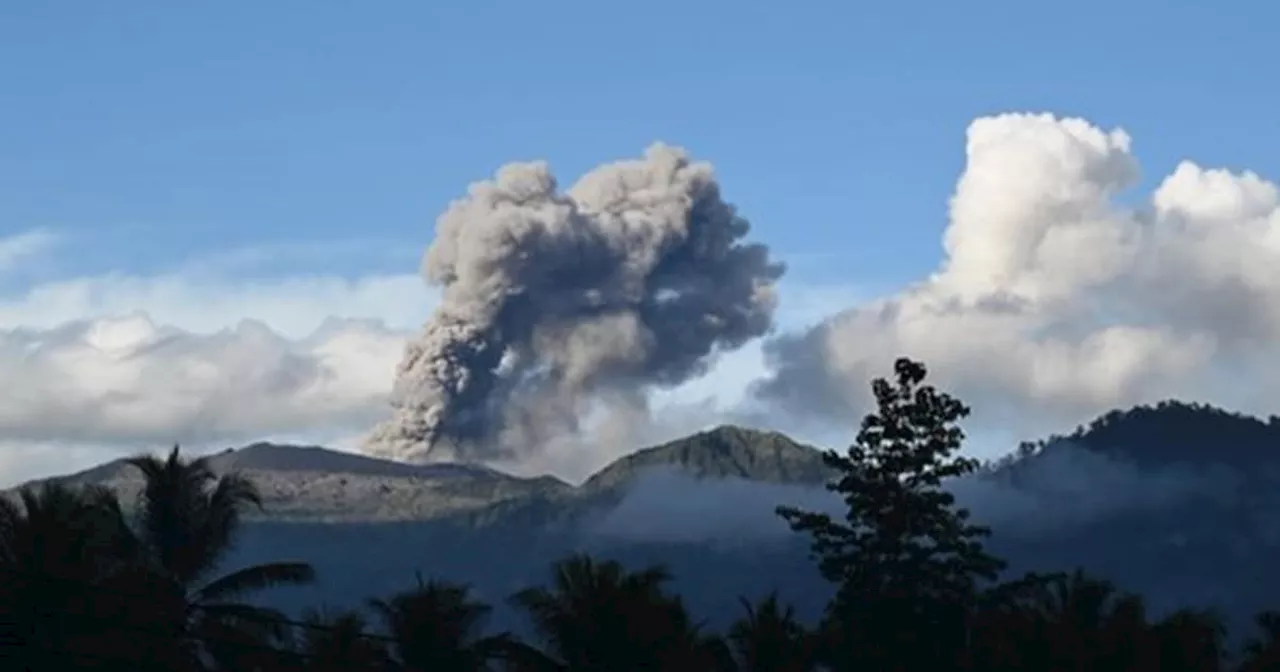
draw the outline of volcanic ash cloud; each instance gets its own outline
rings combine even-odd
[[[767,246],[742,242],[750,227],[722,197],[710,164],[691,161],[683,150],[659,144],[650,148],[642,159],[599,166],[562,194],[546,163],[514,163],[500,169],[493,180],[476,183],[438,219],[436,238],[425,254],[422,271],[428,282],[441,287],[441,301],[417,340],[408,343],[392,393],[393,416],[375,429],[365,444],[368,452],[411,462],[440,458],[487,460],[515,458],[577,431],[588,411],[644,409],[647,389],[677,385],[704,372],[716,353],[736,348],[771,329],[776,302],[775,286],[785,269],[770,259]]]

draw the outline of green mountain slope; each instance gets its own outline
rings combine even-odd
[[[699,478],[737,478],[768,483],[823,484],[827,474],[819,452],[778,433],[724,426],[624,456],[590,477],[582,486],[575,487],[551,476],[521,478],[479,465],[451,464],[410,465],[318,447],[258,443],[214,455],[211,460],[215,470],[239,470],[260,486],[267,508],[266,517],[280,520],[377,521],[455,518],[469,525],[483,525],[506,520],[537,524],[593,506],[615,501],[625,486],[648,469],[667,466]],[[78,484],[103,484],[117,489],[130,504],[141,485],[138,474],[119,459],[84,471],[51,479]]]
[[[627,482],[645,469],[657,467],[673,467],[696,478],[738,478],[760,482],[815,485],[827,483],[830,473],[823,463],[821,451],[799,443],[780,433],[725,425],[717,428],[639,451],[619,459],[597,472],[583,484],[583,489],[594,490],[608,488]]]
[[[465,512],[453,519],[465,527],[484,527],[504,525],[520,528],[571,524],[582,516],[616,505],[626,493],[628,486],[651,470],[670,469],[700,480],[732,478],[762,483],[801,485],[820,487],[828,481],[830,474],[818,449],[799,443],[780,433],[726,425],[632,453],[606,465],[573,490],[548,490],[529,497],[508,499],[478,510]]]
[[[993,465],[998,470],[1057,450],[1082,449],[1142,468],[1160,468],[1178,465],[1200,468],[1222,466],[1250,472],[1262,471],[1275,472],[1280,466],[1280,417],[1272,416],[1265,420],[1204,404],[1166,400],[1154,405],[1140,405],[1124,410],[1113,410],[1066,434],[1056,434],[1038,441],[1023,443],[1016,452]]]

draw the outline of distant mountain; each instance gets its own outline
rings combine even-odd
[[[262,442],[212,455],[209,462],[216,472],[239,471],[256,483],[262,494],[267,518],[281,520],[373,521],[390,520],[423,520],[484,508],[508,499],[572,490],[570,485],[554,477],[520,478],[480,465],[454,464],[412,465],[313,446],[280,445]],[[132,504],[141,486],[141,476],[121,458],[72,475],[44,479],[79,484],[99,484],[117,489],[126,505]]]
[[[1247,468],[1263,465],[1274,466],[1280,463],[1280,417],[1271,416],[1267,421],[1203,404],[1190,404],[1170,400],[1151,406],[1138,406],[1125,411],[1111,411],[1063,438],[1088,448],[1122,456],[1142,465],[1154,465],[1178,463],[1195,465],[1222,464]]]
[[[632,453],[606,466],[577,487],[553,478],[520,478],[483,467],[464,465],[411,466],[309,446],[257,444],[213,457],[216,469],[240,469],[264,489],[269,515],[252,523],[236,562],[302,558],[316,563],[323,581],[317,588],[274,598],[290,610],[320,603],[356,605],[364,598],[409,585],[416,570],[473,584],[482,596],[499,606],[512,591],[546,579],[547,562],[582,549],[631,564],[666,563],[694,610],[719,623],[737,613],[739,595],[758,596],[775,587],[806,614],[817,614],[830,589],[815,573],[804,538],[790,535],[773,513],[774,498],[815,492],[829,477],[819,451],[777,433],[725,426]],[[1154,611],[1185,605],[1215,607],[1238,621],[1261,607],[1280,607],[1280,582],[1272,570],[1280,541],[1280,419],[1261,420],[1202,405],[1166,402],[1107,414],[1073,432],[1029,444],[986,470],[971,493],[990,515],[1017,509],[1017,526],[995,514],[990,547],[1016,570],[1086,569],[1146,595]],[[667,538],[598,534],[602,513],[613,512],[650,470],[674,470],[692,476],[672,498],[688,510],[668,507],[661,515],[705,519],[740,507],[759,519],[760,537],[729,546],[682,536]],[[115,485],[127,492],[138,480],[117,461],[64,478]],[[1219,487],[1234,478],[1251,485],[1245,488]],[[739,484],[729,488],[711,482],[728,478]]]
[[[671,467],[699,479],[734,478],[763,482],[822,486],[832,476],[818,449],[796,442],[781,433],[725,425],[658,446],[641,450],[615,461],[587,479],[583,487],[589,489],[607,488],[628,482],[642,471],[656,467]]]
[[[1280,556],[1280,421],[1256,418],[1201,404],[1168,401],[1107,413],[1072,432],[1025,444],[1008,458],[988,467],[987,478],[1008,488],[998,489],[1006,506],[1024,506],[1043,522],[1038,528],[1015,530],[995,524],[992,547],[1019,569],[1062,569],[1080,566],[1144,595],[1157,610],[1186,605],[1214,607],[1239,624],[1263,607],[1280,608],[1280,580],[1273,574],[1274,559]],[[1035,498],[1046,490],[1057,496]]]
[[[508,475],[481,465],[446,463],[422,465],[409,464],[313,446],[295,446],[258,442],[236,450],[228,450],[212,458],[211,462],[216,469],[229,470],[328,473],[339,473],[396,478],[504,478]]]
[[[576,487],[550,476],[521,478],[481,465],[447,463],[413,465],[312,446],[283,445],[261,442],[216,454],[209,459],[215,471],[241,471],[261,488],[269,518],[278,520],[376,521],[433,519],[457,515],[463,525],[486,525],[505,517],[531,524],[557,517],[571,500],[580,510],[615,502],[627,484],[648,470],[667,466],[698,478],[735,477],[750,481],[821,485],[827,473],[818,450],[792,441],[782,434],[723,425],[715,429],[642,450],[616,460]],[[103,484],[119,490],[129,502],[142,484],[138,473],[121,459],[70,475],[47,479],[79,484]]]
[[[638,478],[655,471],[676,472],[698,480],[735,479],[755,483],[822,487],[832,475],[823,462],[821,450],[794,441],[780,433],[726,425],[635,452],[615,460],[587,478],[579,487],[568,490],[546,490],[529,497],[507,499],[482,508],[461,513],[454,522],[468,528],[499,526],[522,528],[571,525],[587,516],[618,504]]]
[[[1139,405],[1126,410],[1113,410],[1066,434],[1058,434],[1033,442],[1025,442],[1009,455],[987,466],[992,471],[1017,470],[1062,450],[1083,450],[1142,469],[1162,469],[1181,467],[1197,469],[1226,468],[1238,471],[1245,476],[1280,477],[1280,417],[1272,416],[1265,420],[1207,405],[1167,400],[1154,405]]]
[[[236,470],[253,472],[262,471],[305,473],[339,473],[396,478],[501,477],[505,475],[490,468],[478,465],[448,464],[414,465],[328,449],[318,446],[305,446],[257,442],[238,449],[228,449],[211,457],[210,462],[216,471]],[[117,459],[80,472],[51,479],[74,483],[100,483],[131,478],[131,468],[126,465],[124,459]]]

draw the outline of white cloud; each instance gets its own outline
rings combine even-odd
[[[47,252],[61,242],[61,237],[52,231],[44,229],[37,229],[0,239],[0,272],[8,271],[19,265]]]
[[[813,329],[772,341],[766,348],[771,372],[754,396],[800,416],[845,420],[867,406],[869,379],[886,374],[893,359],[904,354],[928,363],[933,381],[952,390],[975,407],[975,420],[1001,423],[1029,432],[1063,428],[1109,408],[1173,396],[1192,397],[1257,412],[1280,391],[1280,370],[1273,366],[1280,330],[1280,211],[1276,186],[1253,174],[1208,170],[1186,161],[1161,183],[1142,208],[1130,209],[1117,205],[1116,196],[1135,183],[1138,167],[1125,132],[1101,130],[1082,120],[1039,115],[1011,114],[979,119],[968,130],[966,167],[952,199],[943,264],[933,275],[895,295],[847,309]]]
[[[1116,198],[1135,183],[1139,168],[1126,133],[1047,115],[1004,115],[976,120],[967,131],[966,166],[953,196],[943,262],[932,275],[895,294],[871,301],[846,290],[783,285],[781,325],[791,333],[727,356],[707,377],[654,399],[658,417],[680,417],[670,426],[684,428],[691,422],[729,417],[746,382],[765,376],[749,399],[773,426],[781,408],[797,419],[852,426],[866,407],[868,384],[902,354],[926,361],[935,381],[975,406],[975,428],[999,425],[1026,436],[1066,428],[1110,408],[1173,396],[1216,402],[1246,411],[1272,412],[1268,402],[1280,395],[1280,370],[1272,365],[1280,350],[1280,235],[1280,190],[1259,176],[1181,164],[1136,208],[1121,207]],[[226,270],[260,262],[262,254],[232,255],[154,278],[119,275],[64,279],[0,300],[0,367],[9,383],[0,393],[0,433],[49,442],[197,441],[234,436],[348,436],[381,415],[403,338],[426,319],[435,297],[415,273],[371,275],[353,280],[324,274],[259,280]],[[0,268],[14,268],[56,239],[37,232],[0,242]],[[121,350],[104,346],[119,338],[136,341]],[[371,321],[352,325],[328,321],[332,317]],[[852,306],[807,329],[837,307]]]
[[[137,451],[161,449],[177,441],[196,453],[256,440],[290,440],[354,450],[364,432],[390,411],[387,399],[406,339],[420,327],[435,303],[435,294],[417,274],[372,274],[352,279],[317,274],[269,278],[246,276],[247,266],[259,265],[261,253],[232,250],[153,277],[121,273],[58,279],[0,298],[0,373],[7,384],[0,389],[0,486],[51,473],[64,473]],[[627,436],[663,441],[717,419],[764,369],[757,345],[726,356],[708,376],[655,399],[655,415]],[[792,328],[807,325],[852,294],[848,289],[792,287],[782,305],[779,321]],[[621,442],[614,451],[594,450],[587,461],[579,444],[520,468],[524,471],[547,469],[578,476],[635,447]]]
[[[178,272],[156,276],[135,276],[120,274],[62,280],[34,286],[18,296],[0,298],[0,324],[48,329],[73,321],[142,313],[161,323],[194,332],[209,333],[231,326],[243,319],[256,319],[270,325],[273,330],[293,338],[303,338],[332,318],[378,320],[397,330],[415,329],[425,320],[435,302],[435,295],[416,274],[373,275],[351,280],[335,276],[313,275],[266,279],[235,279]]]
[[[121,274],[63,279],[39,285],[0,298],[0,372],[6,384],[0,388],[0,479],[3,483],[86,467],[122,453],[159,448],[179,441],[200,451],[268,437],[355,444],[351,439],[386,413],[386,396],[407,335],[425,319],[434,304],[434,293],[415,274],[371,275],[355,279],[318,275],[262,279],[219,274],[211,263],[197,263],[170,273],[150,277]],[[36,240],[34,233],[10,240]]]
[[[7,384],[0,390],[0,435],[10,441],[90,443],[125,445],[243,440],[310,427],[348,427],[371,423],[384,408],[388,381],[403,347],[404,338],[373,323],[332,322],[303,340],[284,339],[261,322],[248,320],[212,334],[198,334],[154,324],[143,314],[129,316],[71,323],[46,330],[19,329],[0,332],[0,374]]]

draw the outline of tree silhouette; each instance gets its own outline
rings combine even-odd
[[[385,669],[391,664],[389,653],[381,641],[372,637],[366,619],[358,611],[346,610],[334,612],[323,610],[311,610],[304,615],[302,625],[296,635],[296,648],[300,662],[298,666],[301,672],[347,672],[351,671]]]
[[[1000,587],[1001,595],[989,593],[979,605],[971,634],[972,639],[967,669],[999,672],[1034,669],[1049,672],[1087,670],[1136,672],[1144,670],[1211,672],[1223,669],[1225,630],[1220,620],[1210,612],[1187,609],[1174,612],[1154,624],[1149,623],[1143,601],[1139,596],[1119,590],[1113,583],[1076,571],[1070,574],[1032,575]]]
[[[1213,612],[1184,608],[1152,622],[1142,598],[1081,570],[995,582],[1003,564],[982,547],[987,529],[972,524],[944,488],[945,480],[973,472],[977,462],[953,456],[964,436],[956,424],[969,412],[960,402],[924,384],[925,367],[902,358],[895,363],[895,382],[873,381],[877,412],[866,416],[853,446],[843,455],[828,450],[824,461],[840,475],[828,488],[842,496],[847,509],[843,519],[781,506],[778,511],[794,530],[809,536],[819,572],[838,588],[819,627],[810,632],[775,592],[749,602],[723,638],[707,633],[666,585],[670,577],[660,565],[630,572],[619,563],[575,554],[553,565],[550,585],[519,591],[510,601],[531,619],[542,649],[482,630],[491,611],[464,585],[419,578],[416,587],[367,603],[386,632],[374,634],[359,611],[309,612],[298,625],[277,611],[241,601],[257,590],[312,581],[310,565],[294,562],[259,565],[218,576],[248,506],[263,506],[257,490],[241,474],[215,474],[206,459],[183,460],[176,446],[166,458],[142,456],[127,461],[145,476],[133,521],[113,493],[103,487],[48,483],[0,495],[0,670],[128,670],[136,672],[326,672],[370,670],[618,672],[674,670],[806,672],[821,669],[1089,672],[1219,672],[1226,668],[1224,623]],[[1236,672],[1280,671],[1280,612],[1262,612]],[[1092,429],[1122,437],[1127,415],[1110,414]],[[1157,410],[1172,412],[1182,407],[1163,403]],[[1158,419],[1141,410],[1145,423]]]
[[[989,672],[1011,672],[1034,669],[1047,669],[1051,659],[1048,628],[1038,612],[1039,607],[1046,599],[1050,584],[1061,576],[1030,573],[1015,580],[1000,583],[983,592],[974,604],[970,615],[969,640],[961,669]]]
[[[1153,625],[1150,632],[1151,656],[1149,669],[1158,669],[1164,672],[1217,672],[1224,669],[1226,628],[1221,618],[1216,614],[1206,610],[1180,609],[1162,619]]]
[[[1087,576],[1079,569],[1069,575],[1059,575],[1052,579],[1032,606],[1032,614],[1041,624],[1040,632],[1046,638],[1041,644],[1047,656],[1046,669],[1076,669],[1082,665],[1087,669],[1123,670],[1136,669],[1143,660],[1148,625],[1144,602],[1139,596],[1122,592],[1111,582]]]
[[[971,473],[979,467],[978,461],[954,456],[965,436],[957,424],[970,410],[954,398],[923,383],[926,367],[903,357],[894,364],[895,383],[879,378],[871,383],[878,411],[866,416],[854,443],[844,455],[828,450],[824,461],[840,475],[827,489],[842,495],[848,511],[842,523],[825,514],[781,506],[777,511],[796,531],[809,534],[821,574],[839,587],[823,624],[829,657],[844,666],[875,666],[881,669],[934,669],[954,663],[964,646],[967,610],[985,581],[993,581],[1005,564],[985,551],[981,542],[990,530],[968,523],[969,511],[954,506],[954,497],[942,488],[943,480]]]
[[[628,572],[616,561],[597,562],[587,555],[576,555],[554,564],[552,587],[526,589],[513,596],[512,601],[529,615],[546,648],[545,660],[530,665],[546,669],[572,670],[576,672],[619,672],[667,669],[716,669],[724,660],[723,650],[715,640],[704,635],[692,620],[680,599],[667,594],[662,590],[670,575],[661,567],[652,567],[636,572]]]
[[[503,657],[512,641],[508,635],[484,636],[480,633],[491,610],[489,606],[471,599],[469,587],[435,580],[425,582],[419,577],[417,587],[384,600],[377,599],[370,601],[370,606],[383,622],[393,641],[392,650],[393,657],[403,669],[425,672],[472,672],[489,669],[489,664]]]
[[[283,562],[251,566],[211,579],[232,548],[246,507],[262,508],[262,499],[253,483],[239,473],[216,475],[205,458],[183,460],[176,445],[165,460],[148,454],[126,460],[141,472],[145,482],[139,497],[136,531],[146,576],[135,583],[157,583],[172,604],[180,605],[181,615],[179,626],[183,637],[198,645],[204,657],[228,657],[227,642],[245,641],[238,649],[248,651],[284,639],[283,615],[276,610],[238,601],[248,594],[276,586],[305,584],[314,581],[315,573],[309,563]]]
[[[99,661],[139,662],[128,658],[103,626],[108,623],[119,623],[123,605],[101,591],[113,572],[120,570],[129,554],[131,540],[118,502],[111,491],[96,486],[80,489],[49,481],[39,487],[22,488],[14,500],[0,495],[0,621],[8,631],[4,636],[18,652],[19,666],[40,669]],[[68,656],[78,652],[80,660],[68,660]]]
[[[1244,658],[1240,666],[1240,672],[1260,672],[1280,669],[1280,612],[1267,610],[1255,615],[1254,621],[1259,634],[1249,639],[1244,646]]]
[[[754,604],[746,600],[742,600],[745,613],[729,628],[728,639],[732,646],[738,669],[742,672],[805,672],[815,669],[817,663],[814,638],[798,620],[791,606],[783,606],[775,591]]]

